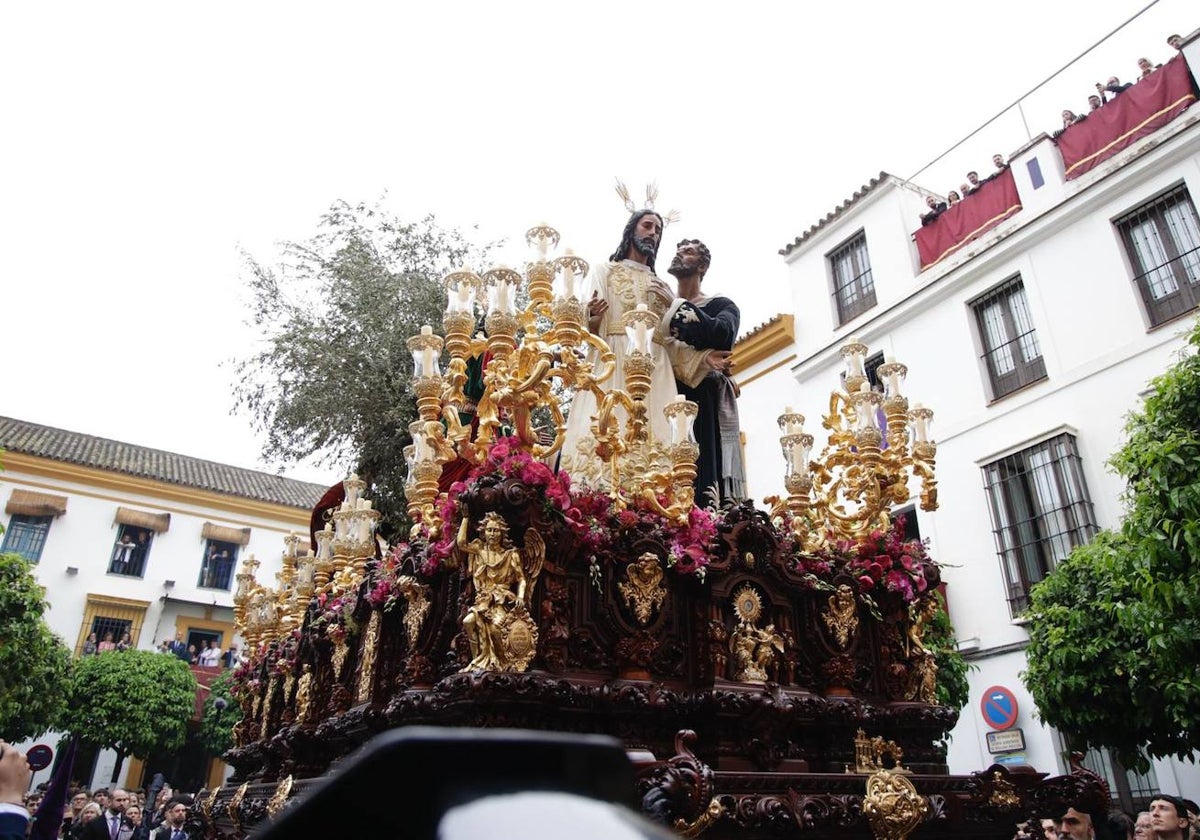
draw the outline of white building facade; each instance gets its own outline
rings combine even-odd
[[[242,644],[234,631],[232,589],[242,561],[253,555],[262,563],[256,578],[270,586],[280,568],[286,534],[308,532],[311,511],[326,488],[313,484],[8,418],[0,418],[0,498],[6,506],[1,549],[26,556],[51,605],[45,616],[50,628],[80,656],[92,632],[101,643],[110,633],[115,644],[127,632],[135,649],[151,650],[178,636],[196,647],[214,639],[223,651]],[[223,763],[195,755],[167,758],[127,759],[123,768],[114,768],[116,753],[103,750],[87,767],[76,766],[76,776],[88,785],[107,786],[116,773],[117,782],[137,788],[156,771],[167,771],[169,780],[194,790],[223,776]],[[49,768],[35,775],[35,784],[49,778]],[[50,735],[40,741],[54,746],[57,736]]]
[[[1015,152],[1009,162],[1023,208],[951,256],[922,271],[913,238],[929,192],[884,172],[781,252],[788,267],[793,309],[744,337],[734,351],[750,485],[753,496],[785,495],[777,418],[787,404],[807,416],[807,430],[816,436],[815,458],[823,442],[820,423],[844,365],[838,350],[852,337],[908,366],[906,397],[933,408],[940,507],[935,513],[915,512],[921,536],[930,539],[932,556],[944,562],[949,608],[961,649],[972,663],[971,694],[949,746],[950,771],[961,774],[987,767],[1001,757],[989,751],[980,700],[995,685],[1013,692],[1027,749],[1003,759],[1053,773],[1067,771],[1060,735],[1041,723],[1021,679],[1028,635],[1019,616],[1032,586],[1075,546],[1120,523],[1122,483],[1104,464],[1121,443],[1126,414],[1137,408],[1149,380],[1171,364],[1195,318],[1200,289],[1200,106],[1194,106],[1164,127],[1075,180],[1066,180],[1059,150],[1044,134]],[[1133,798],[1154,789],[1196,797],[1200,774],[1195,764],[1156,760],[1150,779],[1113,772],[1115,787]],[[1184,48],[1193,71],[1200,66],[1200,42],[1193,35]]]

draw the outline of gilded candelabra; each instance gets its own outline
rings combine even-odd
[[[343,484],[346,497],[324,528],[316,532],[317,551],[299,548],[305,539],[295,534],[288,534],[284,539],[285,548],[275,588],[265,588],[255,580],[260,562],[252,555],[243,563],[242,570],[235,575],[234,612],[236,632],[243,638],[247,655],[251,656],[264,646],[287,637],[294,630],[301,629],[305,613],[313,597],[324,594],[335,597],[355,589],[365,577],[367,561],[375,555],[376,543],[375,531],[380,518],[371,501],[361,497],[367,483],[352,474]]]
[[[877,371],[883,385],[883,394],[871,389],[864,365],[868,347],[853,337],[840,351],[845,364],[842,389],[832,390],[824,426],[831,433],[818,461],[810,460],[814,438],[803,430],[804,416],[788,407],[778,419],[785,466],[786,499],[775,499],[771,515],[788,524],[794,536],[806,551],[818,550],[831,539],[859,542],[873,530],[887,528],[890,508],[909,499],[908,481],[911,474],[921,478],[921,509],[931,511],[937,508],[935,469],[936,444],[928,437],[933,411],[918,404],[911,406],[901,391],[908,367],[888,357]]]
[[[596,455],[609,472],[614,495],[620,504],[630,500],[621,496],[622,458],[646,445],[649,435],[646,400],[654,367],[651,342],[660,317],[643,305],[624,314],[622,324],[630,344],[624,363],[626,388],[604,388],[616,366],[616,355],[604,339],[589,332],[585,284],[588,263],[568,250],[553,259],[548,252],[560,242],[558,232],[544,224],[529,229],[525,240],[536,252],[522,273],[502,265],[479,274],[463,268],[444,277],[449,300],[443,318],[444,339],[426,326],[407,343],[413,357],[418,419],[409,426],[414,444],[406,451],[408,512],[417,527],[440,528],[435,508],[442,465],[460,457],[475,465],[483,462],[503,426],[510,428],[521,445],[535,458],[549,462],[563,447],[566,426],[555,385],[592,392],[598,410],[592,424]],[[685,401],[665,407],[672,424],[672,438],[667,449],[671,467],[655,471],[636,470],[642,475],[641,492],[634,493],[662,512],[683,520],[693,505],[696,446],[689,427],[696,414],[696,404]],[[459,411],[466,406],[467,359],[488,353],[482,394],[475,405],[478,422],[474,433],[459,422]],[[533,425],[533,414],[540,408],[551,420],[544,438]],[[474,334],[477,308],[483,308],[486,336]],[[523,285],[529,302],[519,310],[516,300]],[[450,356],[443,374],[440,357],[443,350]],[[595,350],[589,361],[586,349]]]

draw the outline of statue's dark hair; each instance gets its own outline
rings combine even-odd
[[[711,264],[711,254],[708,248],[701,240],[695,239],[684,239],[677,243],[677,250],[686,244],[695,245],[699,253],[703,268],[702,275],[706,274]]]
[[[661,228],[665,227],[663,217],[654,210],[643,209],[634,212],[629,219],[623,231],[621,242],[617,249],[609,259],[612,262],[618,262],[625,259],[634,240],[634,234],[638,223],[645,215],[655,215],[659,220]],[[648,256],[647,265],[652,272],[655,268],[655,255]]]

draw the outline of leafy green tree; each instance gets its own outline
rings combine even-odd
[[[240,706],[232,697],[230,686],[233,671],[227,669],[210,683],[208,695],[204,704],[200,732],[200,739],[206,751],[215,756],[220,757],[233,746],[233,728],[242,718],[243,714]]]
[[[263,457],[272,462],[293,463],[311,457],[323,465],[354,469],[370,486],[385,527],[397,528],[404,520],[404,446],[411,442],[407,426],[415,417],[415,403],[409,387],[413,361],[405,342],[427,323],[439,330],[446,297],[440,279],[454,268],[480,264],[486,251],[472,247],[460,233],[438,227],[432,215],[415,222],[403,222],[380,207],[338,201],[321,217],[318,233],[305,242],[285,242],[282,260],[273,267],[246,256],[252,304],[251,324],[262,336],[263,349],[237,363],[236,409],[250,414],[257,430],[265,434]]]
[[[1127,420],[1126,441],[1109,462],[1126,481],[1125,514],[1119,531],[1102,533],[1088,545],[1078,548],[1033,590],[1029,612],[1031,640],[1025,679],[1044,719],[1064,732],[1075,746],[1108,746],[1126,767],[1145,768],[1147,756],[1190,756],[1200,745],[1200,531],[1200,326],[1196,325],[1179,360],[1154,381],[1142,407]]]
[[[45,591],[35,580],[27,560],[16,553],[0,554],[0,736],[9,741],[18,741],[37,736],[56,726],[66,704],[66,685],[71,663],[70,649],[48,627],[43,616],[46,608]]]
[[[113,781],[125,756],[147,757],[156,749],[173,750],[183,745],[187,732],[187,725],[194,711],[197,683],[188,665],[176,657],[152,651],[131,650],[107,652],[82,658],[76,662],[70,683],[69,706],[63,718],[64,728],[86,743],[118,752]]]

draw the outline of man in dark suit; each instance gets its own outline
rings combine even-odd
[[[188,645],[184,640],[182,632],[177,632],[174,641],[171,642],[168,648],[169,652],[186,662],[190,662],[190,655],[188,651]]]
[[[186,834],[183,830],[183,826],[188,814],[189,800],[183,797],[176,797],[169,800],[164,810],[165,821],[151,835],[151,840],[187,840]]]
[[[100,816],[89,821],[83,828],[79,836],[79,840],[122,840],[122,836],[128,836],[132,831],[133,827],[126,818],[124,812],[130,801],[130,796],[125,790],[118,788],[111,791],[108,806]]]
[[[24,840],[29,822],[29,813],[24,806],[24,798],[32,776],[32,771],[23,753],[0,739],[0,840]]]

